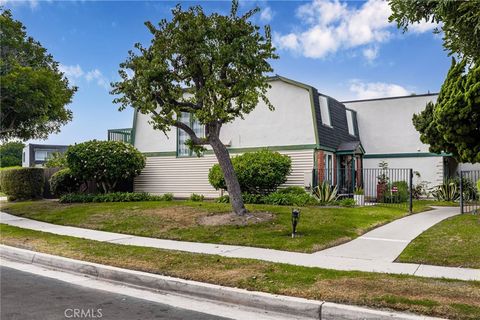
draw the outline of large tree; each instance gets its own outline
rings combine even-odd
[[[450,152],[458,161],[475,163],[480,161],[480,64],[473,65],[467,74],[465,71],[467,62],[464,58],[459,64],[452,58],[452,66],[442,87],[437,100],[435,104],[428,103],[426,109],[418,115],[414,115],[413,120],[414,125],[421,135],[421,141],[430,145],[430,151],[438,153],[443,152]]]
[[[10,11],[0,9],[0,101],[1,105],[0,124],[0,139],[5,140],[13,138],[24,140],[40,138],[41,139],[47,138],[49,134],[59,132],[60,127],[72,119],[72,112],[64,107],[70,102],[77,87],[70,87],[68,81],[58,69],[58,64],[40,43],[28,36],[22,23],[13,19]]]
[[[230,199],[234,212],[240,215],[247,212],[242,199],[240,186],[227,149],[220,139],[221,127],[239,117],[242,118],[253,110],[261,98],[272,110],[273,108],[266,95],[269,86],[266,73],[274,71],[267,60],[277,58],[272,45],[270,30],[267,26],[263,35],[258,27],[248,20],[260,9],[254,9],[241,16],[237,15],[238,1],[233,1],[230,15],[226,16],[215,13],[207,16],[200,6],[194,6],[184,12],[179,4],[172,10],[173,16],[171,21],[161,20],[156,28],[150,21],[145,23],[153,37],[149,48],[137,43],[135,47],[139,53],[129,52],[129,58],[120,65],[121,81],[112,84],[113,88],[112,93],[121,95],[113,101],[121,104],[121,111],[130,105],[141,113],[150,115],[153,127],[167,134],[172,127],[185,131],[190,137],[188,145],[197,152],[203,151],[205,145],[211,145],[224,175]],[[205,127],[205,136],[198,136],[193,127],[179,119],[182,112],[189,113]]]
[[[389,0],[392,10],[390,21],[395,21],[398,27],[406,31],[411,24],[428,21],[440,23],[434,32],[438,33],[443,32],[444,49],[451,55],[455,55],[459,61],[452,57],[452,65],[443,84],[436,103],[429,103],[424,111],[413,117],[414,125],[421,135],[422,142],[429,144],[431,152],[450,152],[458,161],[467,162],[480,162],[480,1],[422,0],[407,1],[401,0]]]

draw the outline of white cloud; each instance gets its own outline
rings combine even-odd
[[[436,28],[441,26],[442,25],[434,22],[426,21],[422,21],[418,23],[414,23],[408,26],[408,30],[413,32],[416,33],[423,33],[431,31]]]
[[[312,2],[300,6],[297,10],[297,17],[305,23],[303,29],[285,34],[275,34],[275,44],[281,49],[289,50],[311,58],[323,58],[342,49],[363,48],[363,56],[370,61],[376,58],[378,54],[378,44],[388,41],[392,36],[391,30],[396,28],[395,24],[387,22],[392,10],[387,2],[382,0],[369,0],[357,8],[348,5],[337,0],[312,0]],[[412,27],[418,32],[425,32],[434,28],[424,22]]]
[[[21,5],[28,4],[32,10],[36,8],[38,5],[39,1],[37,0],[0,0],[0,6],[2,6],[8,4],[17,5]]]
[[[59,64],[59,70],[69,79],[71,83],[75,84],[80,80],[84,79],[88,82],[94,81],[100,86],[109,89],[109,81],[102,73],[99,69],[94,69],[87,72],[84,72],[80,65],[76,64],[77,65],[67,65]]]
[[[73,82],[84,75],[84,73],[82,69],[78,64],[76,65],[66,65],[60,64],[59,66],[59,70],[63,73],[64,73],[67,78]]]
[[[98,85],[107,89],[109,88],[109,86],[107,78],[103,75],[101,71],[97,69],[95,69],[88,72],[85,77],[88,82],[95,80]]]
[[[362,53],[365,58],[368,62],[372,62],[377,58],[378,54],[378,47],[376,46],[372,47],[371,47],[363,49]]]
[[[402,96],[412,94],[407,89],[399,85],[395,84],[379,82],[373,82],[365,83],[358,80],[351,80],[350,87],[351,92],[355,93],[357,99],[366,99],[387,97]]]
[[[260,20],[263,22],[267,23],[271,21],[273,19],[274,13],[270,7],[266,7],[262,9],[261,8],[260,16]]]

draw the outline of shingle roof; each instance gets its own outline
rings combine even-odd
[[[350,135],[348,129],[346,110],[347,110],[344,104],[331,97],[321,93],[314,87],[309,85],[277,75],[269,77],[269,81],[280,80],[305,89],[309,90],[313,107],[318,138],[318,144],[322,147],[330,148],[335,150],[344,142],[359,141],[359,134],[357,122],[356,112],[352,110],[355,136]],[[319,96],[323,96],[327,98],[331,121],[331,126],[324,125],[321,118]]]

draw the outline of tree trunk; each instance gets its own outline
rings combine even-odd
[[[218,137],[211,137],[209,140],[221,168],[223,172],[224,178],[226,183],[230,201],[234,211],[238,215],[243,215],[247,213],[247,209],[245,208],[238,179],[233,167],[228,150]]]

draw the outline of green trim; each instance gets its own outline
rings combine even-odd
[[[135,145],[136,127],[137,120],[137,116],[138,110],[136,109],[134,109],[133,124],[132,123],[131,138],[131,143],[134,147]]]
[[[373,158],[401,158],[420,157],[440,157],[451,156],[451,154],[443,153],[440,154],[427,152],[419,152],[417,153],[400,153],[380,154],[370,154],[364,155],[365,160],[366,159]]]
[[[336,149],[333,148],[320,145],[317,145],[316,149],[330,152],[336,153]]]
[[[311,107],[312,114],[312,118],[314,130],[315,140],[316,144],[319,145],[319,137],[317,125],[317,118],[315,109],[314,98],[313,88],[311,87],[307,90],[309,91]]]
[[[170,156],[176,156],[176,151],[171,151],[167,152],[148,152],[142,153],[147,157],[153,157]]]
[[[256,147],[234,148],[227,148],[229,152],[233,154],[238,153],[251,152],[258,151],[266,149],[273,151],[279,151],[302,150],[316,150],[316,144],[306,144],[304,145],[297,145],[275,146]],[[178,152],[174,151],[168,151],[164,152],[147,152],[143,153],[146,157],[161,156],[176,156]],[[213,154],[213,150],[207,150],[202,154]],[[188,158],[190,157],[185,156],[184,156],[178,158]],[[191,157],[197,157],[196,155]]]

